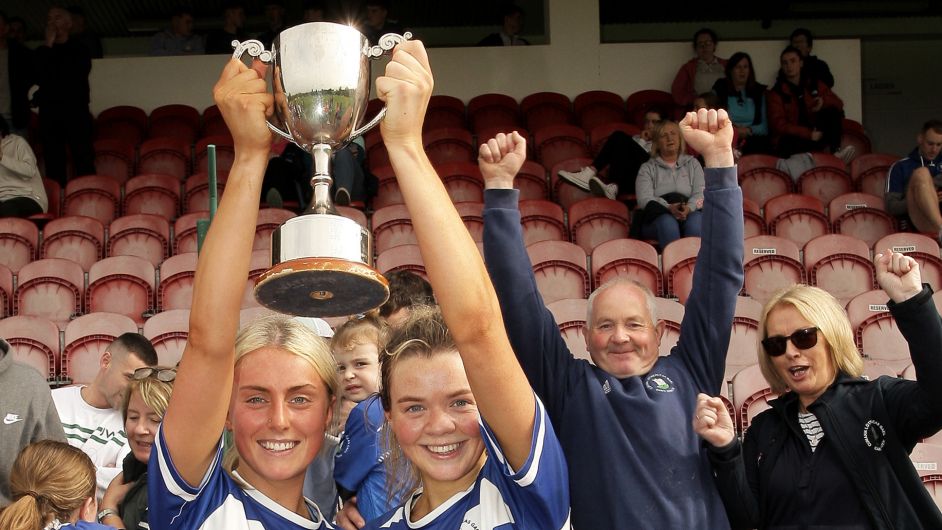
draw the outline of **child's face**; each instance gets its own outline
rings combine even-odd
[[[337,371],[341,384],[344,398],[355,402],[359,402],[379,391],[380,370],[378,359],[378,350],[376,345],[371,343],[361,343],[348,350],[336,350],[334,354],[337,361]]]

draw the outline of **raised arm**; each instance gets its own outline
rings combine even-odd
[[[529,455],[535,405],[533,394],[522,371],[516,361],[505,333],[497,298],[475,244],[454,207],[441,181],[424,152],[422,141],[422,125],[433,82],[426,52],[421,42],[409,41],[397,46],[383,76],[376,80],[377,94],[387,105],[387,113],[381,127],[385,144],[412,220],[428,275],[446,322],[456,343],[480,411],[496,435],[511,465],[520,469]]]
[[[229,60],[213,90],[214,97],[233,136],[235,147],[235,159],[227,180],[226,190],[201,251],[195,276],[188,338],[162,428],[168,451],[179,474],[192,486],[199,485],[216,451],[225,423],[234,375],[234,346],[239,323],[240,304],[248,275],[262,179],[266,168],[271,138],[264,116],[272,110],[272,97],[266,93],[266,84],[259,74],[236,60]]]

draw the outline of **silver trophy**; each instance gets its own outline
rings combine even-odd
[[[261,275],[256,282],[255,295],[260,304],[279,312],[302,316],[332,317],[363,313],[384,303],[388,297],[388,282],[372,265],[372,245],[370,232],[354,221],[337,214],[330,197],[332,153],[377,125],[385,114],[385,107],[369,123],[357,128],[365,114],[370,92],[370,59],[380,57],[400,42],[411,38],[411,33],[384,35],[376,46],[370,46],[367,38],[353,27],[334,23],[317,22],[302,24],[283,31],[275,38],[271,52],[258,40],[233,41],[235,59],[249,53],[255,66],[264,64],[268,83],[274,96],[276,124],[269,121],[271,130],[312,154],[314,167],[312,179],[313,200],[303,215],[288,220],[272,233],[272,267]]]

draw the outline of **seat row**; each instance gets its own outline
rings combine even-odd
[[[149,139],[138,144],[122,138],[107,138],[96,140],[93,145],[96,174],[112,177],[122,184],[136,174],[162,174],[174,177],[179,181],[184,179],[192,173],[208,172],[211,146],[215,153],[216,167],[218,171],[227,171],[231,168],[234,157],[233,139],[227,135],[214,135],[199,138],[194,146],[182,139],[175,137],[162,137]]]
[[[200,136],[229,136],[230,134],[217,106],[213,105],[207,108],[201,113],[191,106],[182,104],[171,104],[158,107],[152,110],[149,115],[140,107],[123,105],[107,108],[100,112],[95,120],[96,140],[117,139],[136,145],[147,139],[166,138],[174,138],[192,146]]]

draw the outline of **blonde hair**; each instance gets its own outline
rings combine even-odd
[[[679,157],[686,153],[686,146],[684,138],[677,123],[671,120],[663,120],[657,124],[653,132],[653,136],[651,148],[651,158],[656,158],[660,156],[660,151],[658,141],[662,132],[667,125],[672,125],[678,129],[678,133],[679,143],[677,155]]]
[[[246,355],[261,348],[270,347],[281,349],[305,360],[310,364],[327,389],[331,402],[339,393],[340,386],[336,376],[336,363],[330,351],[327,341],[303,324],[289,316],[275,314],[257,318],[241,329],[236,339],[235,348],[235,365],[237,366]],[[223,460],[223,468],[231,474],[238,467],[240,458],[234,443],[227,447]]]
[[[757,347],[760,370],[773,391],[779,393],[788,390],[788,386],[775,369],[771,357],[765,351],[762,340],[768,337],[767,327],[769,314],[778,307],[789,305],[796,309],[802,317],[818,329],[823,337],[828,354],[835,369],[853,377],[859,377],[863,371],[863,362],[854,340],[854,335],[844,309],[832,295],[822,289],[808,285],[796,284],[779,291],[764,305],[759,325],[760,333]]]
[[[44,440],[27,445],[15,459],[9,476],[13,502],[0,513],[0,527],[4,530],[41,530],[52,518],[64,523],[71,521],[73,513],[96,493],[96,470],[90,458],[82,451],[63,442]]]
[[[126,422],[131,394],[136,391],[140,395],[143,402],[159,416],[163,418],[168,406],[173,387],[173,381],[167,382],[161,381],[152,375],[140,380],[132,379],[128,390],[125,394],[122,409],[123,420]],[[173,368],[164,366],[156,366],[151,367],[156,371],[168,369],[173,370]]]
[[[412,357],[431,358],[434,354],[457,352],[457,347],[445,323],[440,311],[437,307],[420,305],[413,306],[408,320],[392,332],[382,353],[380,397],[383,409],[388,413],[391,409],[391,393],[390,382],[393,371],[401,360]],[[391,500],[398,492],[402,492],[402,498],[409,497],[421,484],[421,478],[417,470],[402,451],[387,420],[382,427],[381,435],[385,457],[387,500]]]

